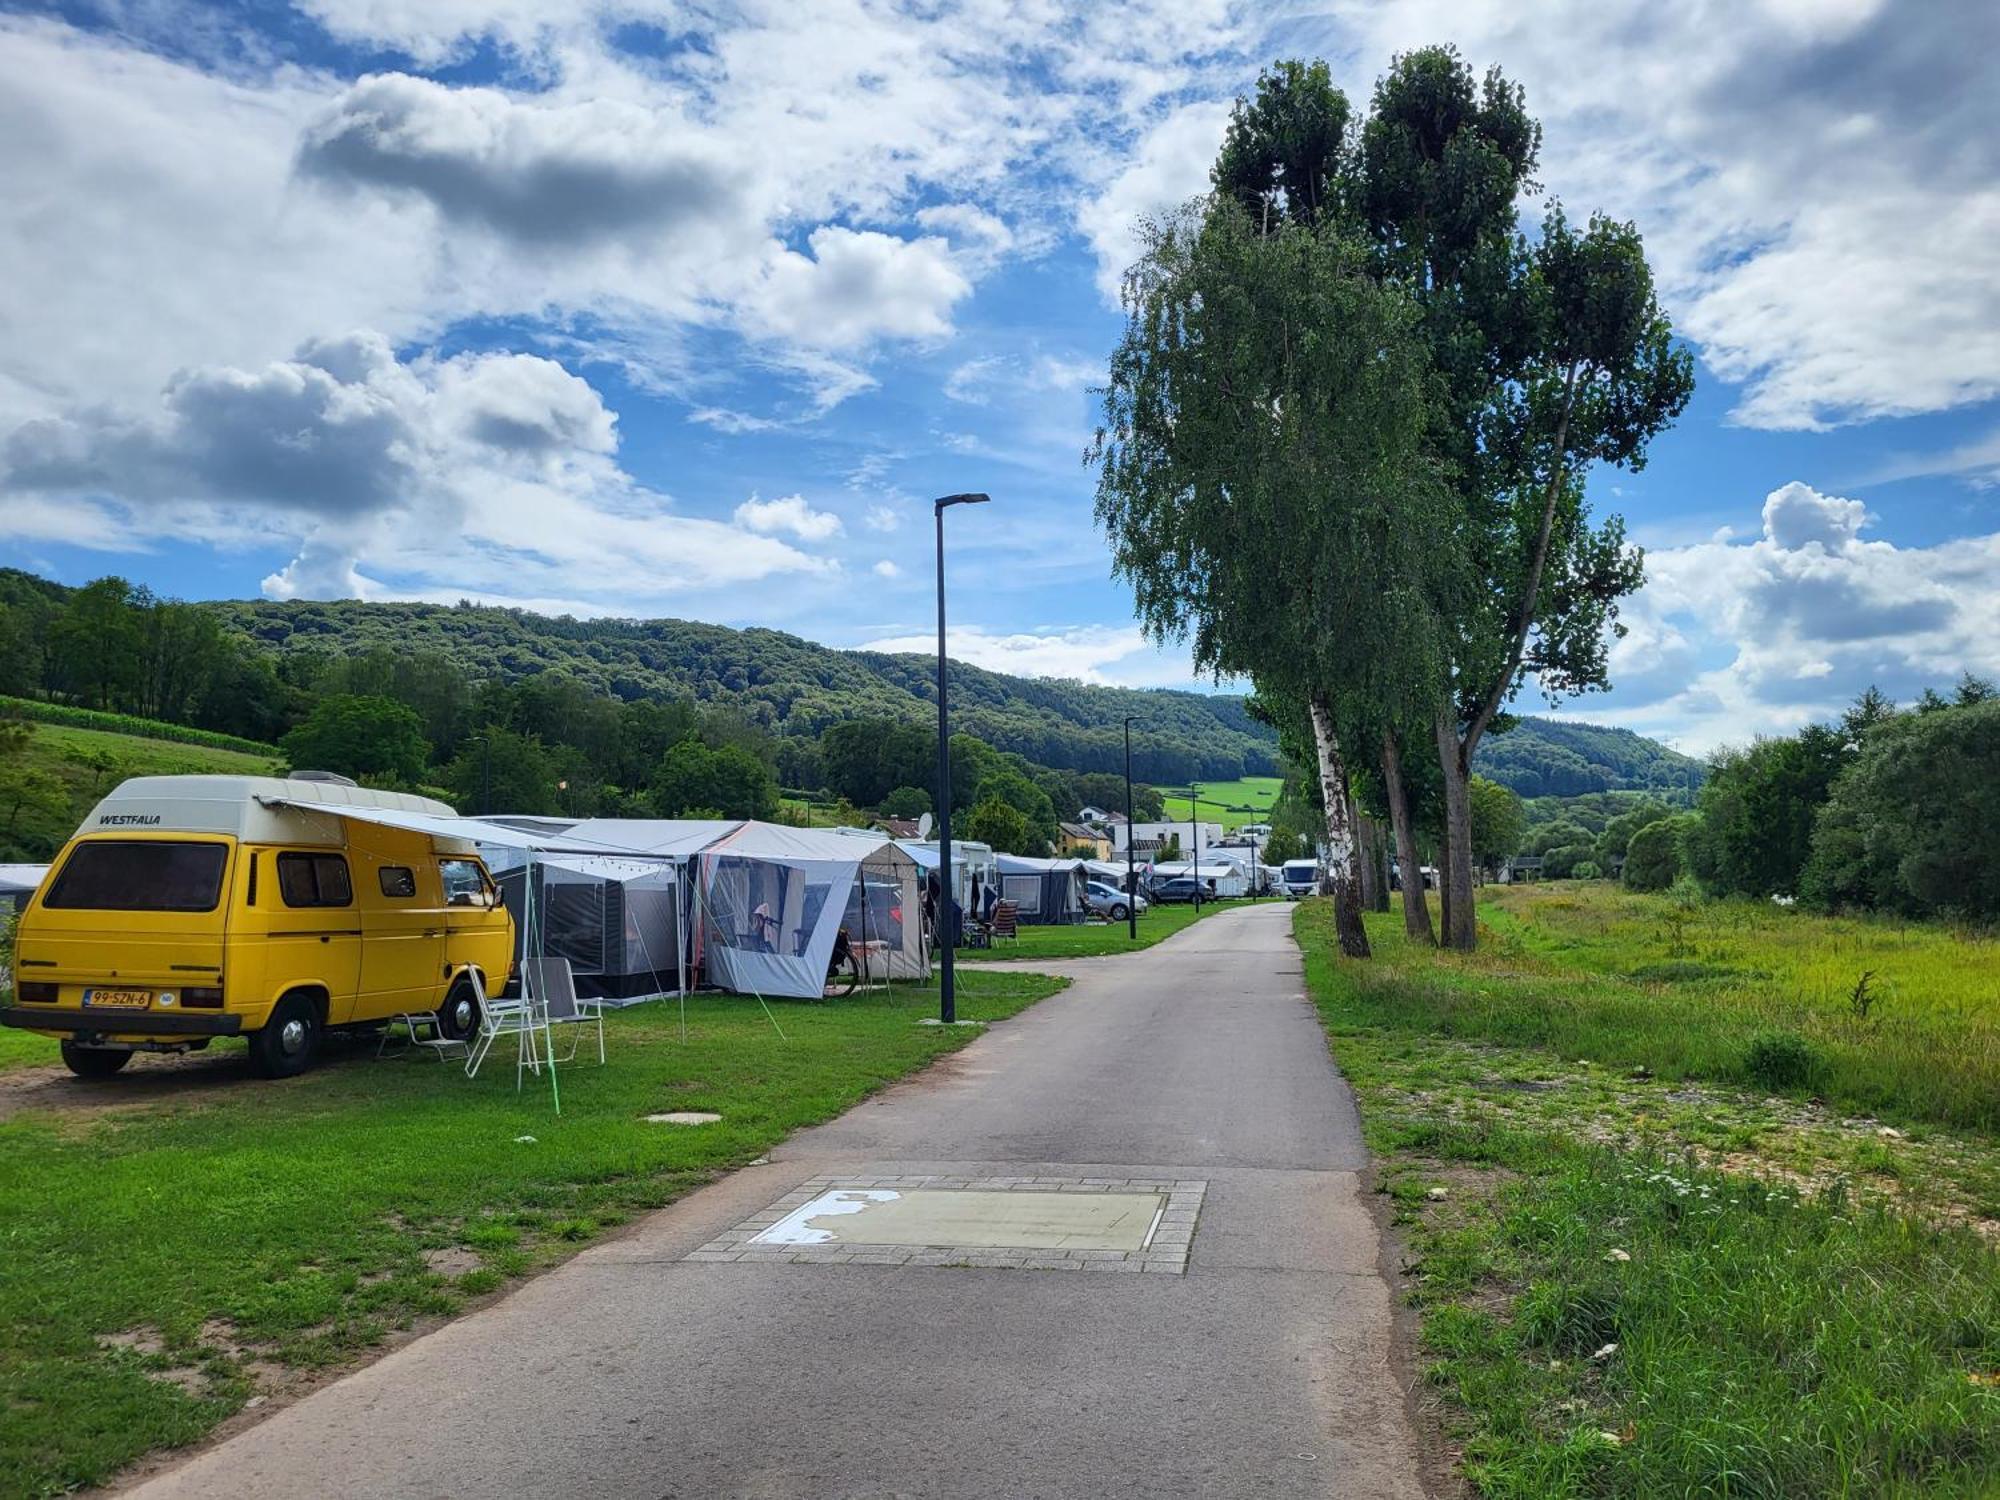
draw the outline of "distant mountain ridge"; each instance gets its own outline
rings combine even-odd
[[[474,679],[519,677],[559,670],[622,700],[666,694],[729,706],[773,733],[814,735],[835,722],[862,717],[934,723],[934,659],[834,648],[765,628],[739,629],[687,620],[574,619],[485,606],[349,601],[227,601],[208,604],[229,628],[278,656],[315,652],[344,655],[378,649],[436,653]],[[1064,770],[1116,772],[1124,765],[1123,718],[1134,714],[1133,761],[1137,778],[1158,784],[1272,773],[1277,767],[1276,733],[1248,715],[1241,696],[1100,686],[1065,680],[1021,678],[955,662],[952,683],[953,726],[1038,764]]]
[[[279,661],[313,654],[340,657],[375,651],[439,655],[469,680],[513,680],[555,670],[620,700],[671,695],[731,707],[770,732],[813,737],[833,723],[860,718],[934,723],[934,659],[924,656],[835,649],[777,630],[735,628],[684,620],[574,619],[478,605],[254,600],[199,602],[223,627]],[[1119,773],[1124,765],[1123,719],[1134,714],[1133,768],[1136,778],[1157,786],[1270,774],[1278,769],[1275,733],[1251,717],[1241,696],[1166,689],[1132,689],[1014,676],[958,662],[953,677],[954,727],[1050,769]],[[1483,739],[1475,769],[1528,798],[1637,790],[1685,804],[1706,775],[1703,764],[1628,730],[1524,715],[1507,732]],[[67,608],[75,589],[29,573],[0,567],[0,641],[13,640],[7,616],[12,605],[39,619]]]

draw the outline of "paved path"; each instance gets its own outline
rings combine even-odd
[[[1364,1156],[1352,1105],[1306,1004],[1286,906],[1221,913],[1138,955],[1058,964],[1077,984],[929,1070],[678,1204],[486,1309],[415,1342],[142,1486],[145,1497],[591,1496],[591,1500],[695,1500],[743,1496],[835,1500],[890,1497],[1335,1496],[1419,1500],[1418,1459],[1389,1355],[1392,1295],[1377,1269],[1378,1237],[1356,1191]],[[998,1269],[690,1262],[680,1258],[815,1176],[928,1173],[1194,1179],[1208,1184],[1186,1275],[1108,1275]]]

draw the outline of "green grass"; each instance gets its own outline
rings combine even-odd
[[[1217,822],[1232,831],[1246,824],[1268,821],[1271,809],[1283,786],[1281,777],[1247,777],[1232,781],[1202,782],[1195,788],[1180,788],[1163,796],[1166,820],[1183,821],[1192,818],[1190,792],[1199,790],[1199,821]]]
[[[826,1119],[977,1034],[917,1024],[936,1009],[935,989],[904,987],[837,1002],[776,1007],[789,1040],[778,1039],[753,1000],[708,995],[690,1000],[685,1044],[672,1003],[635,1008],[610,1018],[610,1066],[578,1065],[562,1073],[563,1117],[552,1114],[545,1085],[516,1095],[511,1056],[500,1057],[476,1080],[427,1058],[377,1060],[362,1047],[296,1080],[273,1084],[240,1077],[182,1096],[149,1092],[127,1109],[40,1111],[0,1123],[0,1497],[41,1496],[100,1481],[152,1449],[195,1442],[254,1394],[253,1360],[281,1369],[336,1365],[416,1320],[442,1314],[763,1153],[795,1129]],[[1031,974],[965,974],[958,1006],[963,1018],[1000,1020],[1061,987],[1062,981]],[[648,1111],[714,1109],[723,1122],[691,1129],[645,1123]],[[431,1270],[425,1251],[470,1251],[457,1275]],[[138,1331],[141,1348],[106,1347],[103,1338]]]
[[[1338,958],[1325,902],[1306,903],[1296,920],[1309,983],[1339,1062],[1356,1089],[1382,1185],[1409,1240],[1404,1266],[1421,1318],[1425,1382],[1442,1397],[1473,1488],[1509,1500],[1612,1496],[1992,1496],[2000,1491],[2000,1146],[1988,1130],[1903,1129],[1733,1082],[1735,1051],[1682,1031],[1738,1034],[1762,1021],[1767,985],[1794,993],[1828,944],[1885,939],[1829,926],[1779,941],[1773,922],[1824,922],[1792,913],[1720,913],[1700,963],[1738,970],[1730,984],[1710,975],[1699,1008],[1675,994],[1678,982],[1635,984],[1620,971],[1661,961],[1641,938],[1665,907],[1600,891],[1509,892],[1483,909],[1496,939],[1476,956],[1442,955],[1405,945],[1396,918],[1370,918],[1376,958],[1361,964]],[[1950,962],[1947,933],[1908,933],[1923,961],[1898,970],[1903,1004],[1940,1026],[1961,1011],[1950,988],[1978,971],[1979,952]],[[1885,1076],[1852,1065],[1838,1077],[1875,1088]],[[1749,953],[1763,954],[1768,979],[1742,974]]]
[[[32,773],[25,781],[46,787],[45,793],[24,794],[15,805],[0,806],[0,848],[7,858],[38,862],[50,859],[70,837],[94,803],[129,776],[161,774],[270,774],[284,762],[273,753],[269,756],[68,725],[32,722],[25,748],[9,757],[9,768]]]
[[[1199,918],[1252,903],[1236,900],[1224,902],[1203,902],[1198,914],[1191,903],[1153,906],[1139,917],[1137,942],[1130,937],[1128,921],[1057,926],[1020,926],[1018,940],[997,942],[990,951],[968,951],[966,961],[1029,960],[1102,956],[1144,949],[1188,927]]]
[[[278,748],[249,739],[170,722],[119,713],[107,713],[71,705],[0,695],[0,715],[144,738],[220,748],[268,759],[279,757]]]
[[[1749,901],[1705,903],[1683,911],[1666,897],[1637,895],[1607,883],[1559,882],[1486,891],[1481,908],[1486,952],[1470,961],[1444,957],[1427,969],[1413,999],[1430,1027],[1445,1034],[1552,1048],[1566,1056],[1648,1068],[1657,1076],[1719,1079],[1801,1096],[1811,1095],[1894,1119],[2000,1129],[2000,942],[1936,926],[1820,916]],[[1752,1067],[1758,1042],[1778,1037],[1803,1043],[1806,1074],[1790,1084]],[[1509,975],[1534,977],[1534,985],[1494,981],[1495,967]],[[1854,1000],[1864,974],[1869,978],[1862,1004]]]

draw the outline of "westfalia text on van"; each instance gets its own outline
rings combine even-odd
[[[510,974],[513,924],[471,842],[360,820],[368,810],[455,817],[447,805],[417,796],[364,789],[330,777],[163,776],[128,779],[99,804],[61,854],[21,916],[16,936],[16,1003],[0,1011],[0,1023],[59,1037],[65,1062],[82,1077],[116,1073],[134,1051],[203,1048],[215,1037],[246,1036],[253,1065],[268,1076],[285,1076],[307,1068],[326,1029],[375,1025],[401,1013],[437,1012],[443,1035],[466,1036],[479,1020],[470,975],[496,993]]]

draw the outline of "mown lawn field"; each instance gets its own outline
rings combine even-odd
[[[230,1055],[174,1074],[142,1061],[108,1084],[75,1085],[74,1106],[25,1108],[0,1121],[0,1496],[46,1496],[100,1481],[150,1450],[194,1442],[251,1399],[357,1357],[395,1330],[441,1314],[565,1256],[633,1215],[664,1204],[968,1041],[977,1032],[917,1024],[937,1008],[936,988],[901,987],[827,1004],[777,1004],[782,1041],[753,1000],[713,995],[690,999],[683,1042],[678,1007],[667,1002],[618,1012],[609,1021],[609,1067],[586,1063],[562,1071],[563,1115],[553,1114],[545,1084],[516,1094],[512,1056],[498,1054],[477,1080],[425,1056],[376,1061],[372,1046],[355,1047],[298,1080],[257,1081]],[[965,974],[958,1003],[963,1019],[1001,1020],[1062,987],[1036,974]],[[649,1112],[715,1110],[722,1122],[690,1128],[646,1122]]]
[[[1608,1496],[1991,1496],[2000,1493],[2000,1147],[1991,1112],[2000,1080],[1992,1047],[1994,944],[1935,929],[1846,922],[1745,904],[1686,909],[1605,886],[1557,885],[1486,893],[1480,953],[1448,956],[1404,944],[1399,916],[1371,917],[1372,961],[1339,959],[1325,902],[1307,902],[1296,919],[1310,986],[1340,1065],[1356,1089],[1383,1189],[1406,1236],[1407,1291],[1421,1311],[1425,1383],[1479,1493],[1516,1500]],[[1853,990],[1866,970],[1878,1003],[1857,1006]]]
[[[1017,940],[996,942],[991,950],[965,950],[964,961],[1004,961],[1090,957],[1122,953],[1146,948],[1215,913],[1253,903],[1244,899],[1217,902],[1205,901],[1197,912],[1191,902],[1151,907],[1138,917],[1136,942],[1131,936],[1128,921],[1055,926],[1020,926]]]
[[[1267,821],[1272,807],[1282,788],[1282,777],[1247,777],[1232,781],[1201,782],[1197,788],[1182,787],[1163,795],[1165,817],[1170,821],[1190,819],[1190,791],[1199,791],[1199,820],[1220,823],[1227,829],[1233,830],[1246,824]]]

